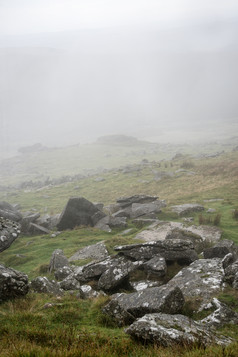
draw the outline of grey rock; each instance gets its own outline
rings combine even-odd
[[[123,217],[130,218],[131,216],[131,208],[126,208],[124,209],[119,210],[111,215],[113,216],[111,217]]]
[[[225,282],[230,283],[228,284],[233,284],[234,278],[235,280],[235,276],[238,271],[238,260],[235,261],[235,262],[231,264],[226,268],[225,269],[225,279],[224,277]]]
[[[157,241],[146,243],[129,245],[121,246],[117,246],[113,249],[130,258],[136,260],[148,260],[152,259],[155,255],[159,255],[165,258],[166,261],[176,261],[183,264],[189,264],[198,258],[197,254],[194,249],[192,242],[176,239],[172,240],[172,239],[161,241]]]
[[[0,265],[0,302],[2,302],[19,296],[23,296],[27,294],[29,289],[28,279],[27,275],[20,272],[11,268],[7,268],[3,265]]]
[[[207,327],[212,328],[212,327],[216,328],[220,328],[227,324],[233,324],[237,325],[238,323],[238,313],[235,312],[231,309],[225,304],[221,303],[217,298],[213,298],[212,303],[211,303],[216,309],[216,310],[205,318],[201,320],[201,323]]]
[[[102,227],[108,226],[111,228],[126,228],[127,226],[127,221],[126,217],[118,217],[106,216],[96,223],[95,228],[96,228],[102,229]]]
[[[90,263],[83,267],[81,273],[79,274],[77,279],[84,279],[85,281],[99,278],[106,270],[112,266],[112,260],[110,257],[108,258],[96,263]]]
[[[2,217],[6,219],[8,219],[12,221],[17,222],[21,221],[22,218],[22,214],[15,209],[12,205],[4,201],[1,201],[0,204],[0,217]]]
[[[38,212],[25,212],[21,221],[21,226],[22,232],[27,233],[28,233],[30,227],[30,223],[32,223],[36,221],[40,216],[40,213]]]
[[[31,222],[29,226],[29,230],[28,231],[32,234],[50,234],[50,230],[46,228],[35,223]]]
[[[74,278],[73,274],[72,274],[68,276],[65,279],[59,283],[61,289],[66,290],[78,290],[80,289],[80,285],[79,281]]]
[[[228,253],[222,260],[222,264],[224,269],[225,269],[230,265],[235,262],[236,258],[235,260],[235,255],[231,253]]]
[[[132,208],[131,217],[134,218],[135,218],[153,213],[157,214],[161,212],[161,208],[166,207],[166,204],[164,200],[157,200],[150,203],[134,203],[132,204]]]
[[[154,256],[154,257],[142,265],[147,272],[147,276],[148,278],[152,275],[154,275],[160,277],[165,276],[167,271],[167,267],[166,262],[164,257],[158,256]]]
[[[223,258],[228,254],[233,252],[234,250],[234,242],[233,242],[230,240],[223,240],[219,242],[214,246],[206,249],[205,249],[203,253],[205,259],[219,258]]]
[[[142,281],[132,282],[130,283],[133,289],[138,292],[146,289],[149,288],[161,286],[163,283],[159,281],[155,281],[146,280]]]
[[[21,232],[19,223],[11,221],[11,220],[0,217],[0,252],[1,252],[9,248],[14,241],[16,240]]]
[[[58,268],[54,273],[54,277],[55,275],[56,280],[61,281],[65,279],[67,277],[74,272],[73,268],[72,268],[68,266],[64,266],[60,268]]]
[[[157,196],[141,195],[133,195],[135,196],[123,197],[117,199],[117,205],[118,203],[120,207],[123,208],[130,206],[134,203],[149,203],[154,201],[158,198]]]
[[[183,293],[185,298],[196,297],[201,298],[201,304],[205,304],[216,294],[221,292],[223,285],[224,271],[222,263],[222,259],[217,258],[213,259],[200,259],[195,261],[188,266],[184,268],[168,282],[167,286],[179,287]]]
[[[100,210],[91,202],[82,197],[73,197],[75,198],[70,198],[61,215],[58,222],[57,227],[59,230],[72,229],[76,226],[84,225],[89,226],[93,226],[92,216],[97,212]]]
[[[234,281],[233,279],[232,287],[237,290],[238,290],[238,273],[237,271],[234,277]]]
[[[142,266],[142,262],[138,262],[132,263],[134,262],[129,261],[123,257],[116,257],[115,259],[111,259],[111,266],[106,269],[100,277],[98,283],[98,288],[103,290],[104,291],[109,291],[114,289],[123,284],[125,284],[128,282],[129,274],[133,271],[137,269],[141,264]]]
[[[173,212],[177,213],[180,216],[184,216],[182,215],[188,214],[192,212],[197,212],[205,210],[204,209],[204,207],[202,205],[198,204],[194,203],[196,204],[188,204],[176,205],[171,207]]]
[[[30,287],[34,292],[39,293],[44,293],[56,296],[60,296],[63,295],[63,291],[60,287],[59,283],[58,283],[53,280],[52,281],[45,277],[38,277],[34,279],[33,279],[30,284]]]
[[[142,291],[129,294],[118,294],[104,307],[102,311],[112,317],[118,324],[118,326],[126,325],[131,323],[138,317],[140,317],[148,313],[161,312],[169,313],[174,314],[180,312],[183,307],[184,303],[184,299],[183,295],[181,291],[178,287],[173,288],[165,286],[155,287],[143,290]]]
[[[83,248],[78,251],[72,256],[69,259],[70,262],[73,261],[84,259],[91,259],[98,260],[102,260],[108,256],[108,252],[106,247],[104,243],[102,242],[91,245]]]
[[[62,250],[60,249],[56,249],[52,254],[49,266],[49,271],[50,273],[66,266],[69,266],[69,264],[68,260],[64,255]]]
[[[165,347],[176,345],[185,346],[200,345],[204,346],[215,344],[225,346],[232,342],[232,340],[220,335],[216,335],[214,332],[204,326],[199,322],[193,320],[185,316],[176,314],[176,315],[157,313],[147,314],[141,318],[137,319],[133,324],[126,329],[126,333],[127,333],[134,338],[147,342],[151,342]]]
[[[92,220],[92,224],[95,226],[97,223],[98,222],[106,216],[106,214],[100,210],[96,212],[91,218]]]
[[[216,211],[216,209],[210,208],[205,212],[210,213],[215,213]]]
[[[80,289],[81,289],[82,293],[81,297],[84,299],[92,299],[97,297],[101,295],[101,293],[97,291],[96,291],[89,285],[82,285]]]

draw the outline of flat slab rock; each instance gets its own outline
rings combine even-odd
[[[222,232],[218,227],[206,226],[205,225],[199,226],[191,225],[193,226],[187,226],[179,222],[160,222],[156,225],[153,225],[152,227],[145,230],[139,233],[135,237],[135,239],[141,239],[147,242],[167,239],[167,237],[172,235],[174,231],[179,230],[196,235],[201,238],[201,241],[206,242],[210,242],[214,243],[218,242],[221,238]]]
[[[198,258],[197,254],[194,249],[193,243],[188,241],[177,239],[169,239],[162,241],[157,241],[139,244],[135,244],[122,246],[117,246],[113,249],[130,258],[136,260],[148,260],[152,259],[155,255],[159,255],[163,257],[167,261],[178,261],[185,264],[189,264]]]
[[[190,213],[193,212],[203,211],[205,207],[199,204],[193,203],[195,204],[188,203],[186,204],[171,206],[172,211],[176,213],[180,216],[182,216]]]
[[[11,268],[6,268],[5,266],[1,265],[0,266],[0,302],[10,299],[15,298],[19,296],[23,296],[27,294],[29,290],[28,277],[28,276],[18,271]]]
[[[195,261],[187,267],[184,268],[168,282],[168,286],[174,287],[176,286],[180,288],[185,298],[188,297],[198,297],[202,299],[203,303],[210,301],[212,297],[216,294],[220,292],[223,286],[224,270],[223,268],[222,259],[217,258],[215,259],[200,259]]]
[[[103,308],[103,312],[111,317],[121,326],[131,323],[138,317],[140,317],[148,313],[157,312],[162,312],[174,314],[179,312],[182,310],[184,303],[184,298],[182,293],[180,289],[177,287],[160,286],[162,287],[155,287],[146,289],[139,292],[128,294],[118,294]]]
[[[81,249],[78,251],[72,256],[69,259],[70,262],[73,261],[85,259],[88,259],[101,260],[107,257],[108,256],[108,252],[106,247],[104,243],[103,242],[99,242],[101,243],[94,244]]]
[[[203,325],[199,322],[182,315],[173,315],[161,313],[156,313],[152,314],[147,314],[137,320],[124,331],[135,338],[167,347],[172,346],[176,344],[186,346],[197,344],[205,346],[212,344],[216,344],[225,346],[232,342],[232,340],[220,335],[216,335],[213,330]]]

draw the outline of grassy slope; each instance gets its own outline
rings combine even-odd
[[[122,329],[116,329],[100,314],[100,307],[104,300],[88,301],[79,300],[73,296],[66,296],[60,301],[52,297],[31,295],[26,298],[2,304],[0,308],[0,336],[1,341],[0,356],[159,356],[184,356],[188,357],[211,356],[238,356],[238,350],[237,343],[224,350],[219,347],[212,347],[205,350],[201,348],[186,348],[166,349],[153,346],[144,346],[131,341],[124,333]],[[145,166],[140,173],[123,174],[120,170],[104,174],[105,182],[94,182],[95,177],[91,177],[75,182],[32,192],[10,192],[6,198],[3,194],[1,198],[13,203],[21,203],[23,211],[34,207],[43,212],[46,206],[49,213],[60,212],[70,196],[83,196],[92,201],[100,201],[106,204],[113,202],[120,196],[142,193],[153,194],[165,199],[169,205],[188,202],[198,202],[204,204],[206,208],[216,208],[217,212],[221,213],[221,221],[220,226],[224,232],[222,237],[232,239],[238,243],[238,222],[232,218],[232,210],[238,207],[238,153],[229,153],[213,159],[194,160],[191,170],[197,172],[193,177],[185,175],[154,181],[154,170],[173,171],[181,167],[182,161],[173,162],[173,168],[170,161],[164,162],[160,168],[156,162]],[[46,275],[46,269],[53,250],[60,247],[68,257],[81,247],[104,239],[111,253],[114,245],[133,241],[137,229],[131,223],[132,233],[127,236],[121,236],[119,230],[111,233],[101,232],[92,228],[81,228],[65,232],[55,238],[47,236],[27,237],[19,237],[10,248],[1,254],[0,259],[4,264],[28,273],[31,278],[37,275]],[[237,294],[233,291],[224,292],[223,299],[237,310]],[[222,332],[237,339],[238,335],[237,327],[225,327]],[[166,208],[159,218],[164,219],[178,219]],[[204,203],[203,199],[223,198],[223,201]],[[44,309],[45,302],[52,302],[56,304],[51,309]],[[200,215],[194,214],[197,223]],[[209,217],[205,212],[203,217]],[[24,257],[17,257],[19,253]]]

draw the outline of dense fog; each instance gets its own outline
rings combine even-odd
[[[1,126],[0,139],[1,158],[23,146],[38,142],[50,146],[59,146],[90,142],[102,135],[113,134],[126,134],[157,142],[219,138],[223,135],[234,135],[234,128],[238,121],[237,85],[238,81],[238,7],[234,1],[222,2],[202,1],[199,9],[197,2],[181,1],[169,1],[170,6],[165,11],[161,4],[167,3],[163,1],[157,6],[155,1],[123,2],[116,2],[114,7],[107,1],[78,2],[82,6],[77,8],[76,1],[42,2],[41,11],[36,11],[40,6],[38,1],[34,2],[36,7],[29,1],[0,1],[0,122]],[[43,17],[44,10],[48,18]]]

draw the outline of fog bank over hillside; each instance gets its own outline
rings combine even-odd
[[[227,138],[237,132],[238,118],[237,88],[238,78],[238,12],[233,12],[230,18],[227,13],[196,18],[192,11],[189,21],[183,18],[172,22],[155,21],[156,16],[145,24],[127,22],[125,26],[120,20],[114,26],[105,21],[105,25],[83,26],[74,29],[65,27],[54,31],[49,26],[38,30],[32,27],[32,31],[26,28],[18,33],[2,25],[0,35],[0,119],[1,123],[0,140],[0,158],[14,153],[19,147],[39,142],[48,146],[62,146],[95,141],[97,137],[104,135],[119,134],[131,135],[144,140],[160,142],[200,141]]]

